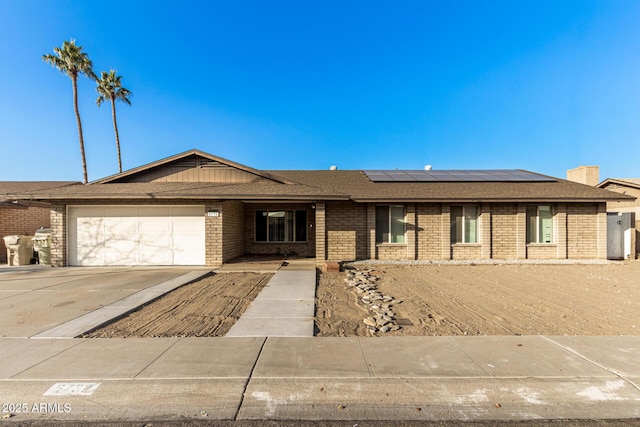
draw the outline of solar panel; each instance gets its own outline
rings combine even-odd
[[[364,172],[371,182],[556,182],[554,178],[549,177],[523,170],[365,170]]]

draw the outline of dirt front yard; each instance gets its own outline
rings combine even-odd
[[[320,336],[477,335],[640,335],[640,261],[625,263],[571,265],[525,264],[503,265],[434,265],[408,266],[356,265],[359,270],[371,270],[378,279],[375,286],[381,294],[393,298],[389,308],[401,329],[375,333],[362,321],[366,318],[372,321],[371,301],[367,304],[362,298],[365,293],[359,293],[345,282],[347,272],[320,274],[317,292],[316,323]]]
[[[375,280],[371,287],[378,293],[374,300],[364,299],[371,291],[356,291],[356,287],[345,282],[348,272],[319,274],[316,296],[316,324],[319,336],[359,336],[534,335],[640,335],[640,262],[602,264],[420,265],[375,265],[357,264],[351,274],[368,271]],[[224,336],[270,279],[272,274],[246,273],[218,273],[182,287],[124,317],[85,336],[98,338],[113,337],[127,337]],[[364,321],[384,321],[391,316],[389,331],[382,332]]]
[[[156,337],[199,337],[224,336],[274,274],[244,273],[218,273],[179,288],[148,304],[120,319],[84,336],[91,338]]]

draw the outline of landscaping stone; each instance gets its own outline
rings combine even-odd
[[[379,271],[359,270],[349,269],[346,273],[346,277],[344,280],[348,288],[354,289],[357,294],[361,295],[360,302],[367,306],[372,315],[364,319],[363,323],[367,326],[367,330],[372,334],[379,333],[384,333],[401,329],[401,327],[396,323],[395,312],[390,308],[395,304],[402,303],[389,295],[383,294],[378,288],[377,284],[383,273]]]

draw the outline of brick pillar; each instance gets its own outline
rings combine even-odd
[[[53,205],[52,204],[50,214],[52,234],[51,249],[51,261],[53,266],[58,267],[63,267],[67,265],[67,214],[66,205]]]
[[[375,204],[371,203],[367,203],[367,228],[368,232],[369,254],[369,259],[377,259],[376,246],[375,220],[375,215],[376,211],[375,208]]]
[[[447,260],[451,259],[451,233],[450,229],[451,225],[450,210],[450,204],[442,204],[441,225],[441,257],[443,260]]]
[[[479,237],[481,245],[481,259],[490,259],[492,256],[491,221],[491,208],[489,204],[481,204],[480,207],[479,230]]]
[[[323,266],[326,259],[326,207],[324,202],[316,202],[315,215],[316,251],[316,266]]]
[[[205,245],[206,259],[205,261],[207,266],[218,267],[223,265],[223,215],[224,215],[222,203],[205,204],[205,212],[209,212],[211,210],[216,210],[219,212],[219,216],[205,216]]]
[[[554,238],[557,245],[557,259],[567,259],[568,255],[567,244],[567,205],[563,203],[561,204],[557,204],[554,208]]]
[[[526,232],[527,228],[526,209],[526,205],[522,204],[517,204],[516,223],[515,231],[516,235],[516,259],[527,259],[527,236]]]
[[[596,255],[598,259],[607,259],[607,222],[606,203],[598,203],[597,208],[597,222],[596,226],[597,244],[597,255]]]
[[[416,211],[414,203],[408,203],[406,210],[406,235],[407,253],[406,255],[408,260],[416,260],[417,229],[416,222]]]

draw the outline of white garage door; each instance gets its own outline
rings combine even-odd
[[[204,206],[70,206],[68,210],[68,248],[69,264],[79,266],[124,265],[205,265],[205,233]]]

